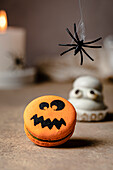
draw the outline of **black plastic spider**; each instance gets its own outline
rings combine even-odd
[[[90,57],[88,53],[85,51],[83,47],[94,48],[100,48],[103,46],[91,46],[86,44],[91,44],[96,42],[102,39],[101,37],[92,41],[88,42],[85,42],[84,44],[83,40],[80,40],[76,31],[76,24],[74,24],[74,29],[75,37],[73,36],[71,32],[70,32],[68,28],[66,30],[68,33],[72,38],[75,42],[77,44],[59,44],[59,46],[67,46],[71,47],[71,46],[73,47],[69,49],[60,54],[61,56],[66,53],[72,50],[75,50],[74,53],[75,56],[78,52],[80,52],[81,58],[81,66],[83,63],[83,53],[81,52],[84,52],[93,62],[94,60],[94,59]]]
[[[21,69],[25,68],[25,63],[22,55],[14,54],[16,53],[9,52],[9,54],[12,59],[14,64],[14,68],[23,68]]]

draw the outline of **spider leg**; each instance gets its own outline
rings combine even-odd
[[[59,44],[59,46],[78,46],[75,44]]]
[[[78,35],[76,31],[76,24],[74,22],[74,32],[76,37],[78,41],[80,41]]]
[[[74,55],[75,55],[80,51],[80,47],[77,46],[75,49]]]
[[[81,66],[83,63],[83,54],[81,50],[80,49],[81,61]]]
[[[69,30],[68,27],[66,30],[68,33],[76,43],[78,43],[74,36],[72,34]]]
[[[90,57],[88,53],[82,48],[81,48],[84,53],[93,61],[94,61],[94,59]]]
[[[94,40],[89,42],[85,42],[84,44],[91,44],[96,42],[102,39],[102,37],[98,38]]]
[[[91,48],[102,48],[102,46],[92,46],[84,44],[81,46]]]
[[[61,56],[70,51],[76,48],[74,47],[73,47],[69,49],[60,54]]]
[[[80,47],[78,45],[75,50],[74,56],[75,55],[80,51],[81,59],[81,66],[83,63],[83,55]]]

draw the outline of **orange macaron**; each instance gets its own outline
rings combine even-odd
[[[73,133],[75,127],[76,121],[76,112],[74,108],[70,102],[63,98],[58,96],[50,95],[46,95],[48,96],[44,96],[37,98],[29,103],[26,108],[24,112],[24,126],[25,132],[28,138],[33,142],[38,145],[47,147],[56,146],[62,144],[68,140],[70,138]]]

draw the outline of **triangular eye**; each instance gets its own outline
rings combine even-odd
[[[49,104],[46,102],[42,102],[41,104],[40,102],[39,108],[42,110],[47,110],[45,109],[49,108]]]
[[[61,110],[65,107],[65,103],[63,101],[59,100],[55,100],[51,102],[50,106],[52,109],[54,105],[54,109],[56,105],[56,109],[55,110],[57,111]]]

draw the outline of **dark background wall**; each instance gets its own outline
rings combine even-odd
[[[70,28],[71,31],[73,31],[73,24],[74,22],[78,23],[80,19],[80,13],[78,4],[78,0],[0,0],[0,9],[5,9],[8,14],[9,25],[13,26],[17,26],[26,28],[27,32],[27,59],[28,63],[33,64],[37,60],[38,60],[44,56],[59,54],[62,50],[58,45],[58,43],[70,42],[71,40],[67,34],[65,30],[66,27]],[[113,0],[81,0],[82,7],[83,11],[83,15],[86,29],[86,39],[93,39],[100,36],[105,37],[110,34],[113,34]]]

